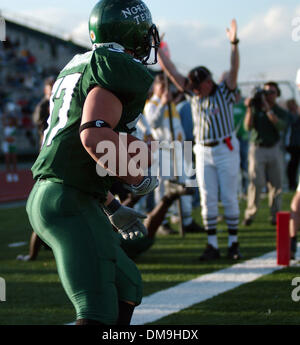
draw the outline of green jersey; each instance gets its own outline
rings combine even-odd
[[[238,138],[244,140],[248,140],[249,138],[249,134],[246,130],[244,126],[244,121],[247,109],[243,102],[241,102],[239,103],[234,105],[233,109],[234,117],[234,121],[236,133]]]
[[[32,169],[34,179],[42,178],[72,186],[84,192],[90,193],[103,200],[110,188],[113,178],[109,176],[101,177],[97,175],[96,163],[87,152],[82,145],[79,134],[83,106],[89,91],[97,85],[110,91],[121,101],[123,109],[120,121],[114,131],[130,133],[135,130],[135,126],[142,111],[145,103],[148,91],[154,79],[145,66],[140,62],[129,55],[113,48],[100,47],[92,51],[75,56],[60,73],[53,87],[50,102],[50,115],[48,121],[48,127],[44,133],[44,140],[41,151]]]

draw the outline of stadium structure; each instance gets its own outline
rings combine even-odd
[[[9,113],[17,118],[17,151],[19,156],[32,155],[38,152],[38,139],[36,129],[32,122],[32,115],[35,107],[43,96],[43,80],[49,76],[55,76],[75,54],[82,53],[88,50],[88,47],[59,37],[55,34],[49,33],[22,23],[16,20],[12,20],[5,17],[6,29],[6,41],[0,42],[0,142],[2,142],[3,134],[3,118]],[[2,149],[0,155],[3,156]]]

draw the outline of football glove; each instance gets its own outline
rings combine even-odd
[[[153,191],[154,189],[158,187],[159,183],[159,181],[157,177],[155,176],[144,176],[144,177],[141,183],[137,185],[132,185],[124,184],[124,187],[128,190],[135,195],[140,196],[146,195],[147,194]]]
[[[133,240],[143,236],[141,235],[145,236],[149,233],[143,224],[140,219],[145,219],[147,216],[142,213],[138,212],[131,208],[122,205],[115,199],[107,206],[102,206],[103,210],[106,214],[110,220],[111,224],[115,227],[125,240]]]

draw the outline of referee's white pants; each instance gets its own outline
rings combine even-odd
[[[164,181],[174,179],[173,160],[171,156],[170,151],[166,149],[160,149],[159,152],[159,171],[158,178],[160,183],[158,188],[155,191],[155,200],[157,204],[163,197],[167,191],[165,190]],[[182,210],[182,214],[183,220],[186,218],[191,218],[192,212],[192,199],[193,199],[191,195],[185,195],[180,198]],[[179,182],[184,183],[186,182],[187,178],[183,164],[184,164],[184,160],[179,157],[176,157],[177,167],[178,176]]]
[[[201,199],[202,215],[203,223],[206,230],[212,230],[217,228],[218,210],[218,203],[220,198],[224,208],[224,217],[229,230],[237,230],[239,222],[239,211],[238,194],[239,174],[240,164],[239,143],[236,137],[233,135],[232,140],[233,151],[230,151],[228,147],[224,142],[214,147],[206,147],[200,144],[196,145],[194,149],[196,157],[196,170],[197,180],[200,192]]]

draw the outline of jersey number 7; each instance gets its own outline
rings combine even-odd
[[[50,101],[50,114],[48,120],[48,126],[44,133],[44,137],[42,145],[47,144],[45,145],[50,146],[55,136],[57,135],[58,131],[66,126],[68,119],[68,114],[70,107],[74,90],[78,81],[81,77],[81,73],[74,73],[61,78],[57,79],[53,87],[51,96]]]

